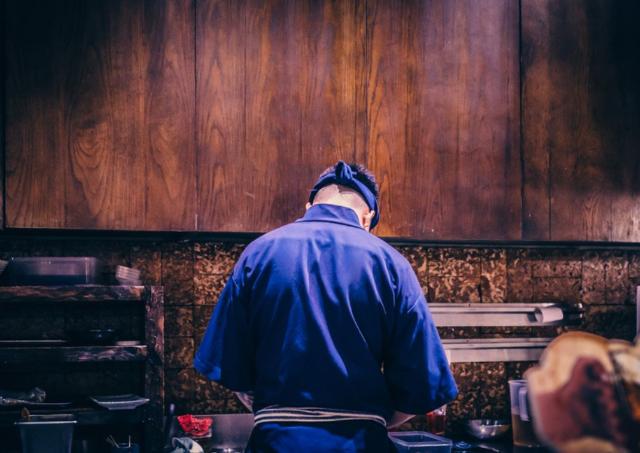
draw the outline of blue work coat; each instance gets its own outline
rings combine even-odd
[[[395,410],[411,414],[423,414],[453,399],[457,392],[439,336],[429,311],[423,292],[409,263],[398,251],[360,226],[356,212],[349,208],[327,204],[318,204],[311,207],[302,218],[262,236],[248,246],[237,263],[218,301],[204,338],[195,356],[194,365],[200,373],[232,390],[254,393],[253,412],[272,407],[294,408],[307,407],[350,411],[376,415],[389,420]],[[310,441],[314,436],[306,432],[300,439]],[[265,424],[264,429],[274,430],[275,424]],[[322,425],[314,424],[310,429],[322,429]]]

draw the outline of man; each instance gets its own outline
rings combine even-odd
[[[415,414],[423,414],[453,399],[457,392],[441,343],[416,276],[409,264],[396,250],[369,232],[379,221],[378,188],[371,174],[360,165],[348,165],[341,161],[322,174],[311,192],[304,217],[260,237],[245,249],[222,293],[194,362],[198,371],[234,391],[252,395],[253,399],[242,397],[255,413],[255,425],[247,450],[253,452],[390,451],[387,429],[403,422]]]

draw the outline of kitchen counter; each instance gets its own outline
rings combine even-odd
[[[467,434],[460,435],[444,436],[456,442],[462,441],[485,448],[485,451],[496,453],[551,453],[552,450],[544,447],[536,448],[530,448],[517,446],[513,444],[511,433],[509,433],[502,438],[492,441],[481,441],[471,437]],[[478,449],[469,449],[468,452],[478,452],[483,451]],[[455,449],[452,451],[461,453],[466,450]]]
[[[253,414],[210,414],[213,420],[212,429],[212,438],[199,440],[206,452],[216,449],[238,449],[242,450],[248,441],[253,425]],[[502,439],[491,442],[482,442],[472,438],[465,434],[461,435],[444,436],[451,439],[455,442],[461,440],[474,445],[484,446],[495,453],[550,453],[551,450],[544,448],[530,448],[520,447],[513,445],[510,434]],[[174,418],[171,429],[174,433],[177,428],[177,420]],[[475,452],[481,450],[475,449],[470,449],[469,452]],[[460,452],[465,450],[453,450]]]
[[[457,453],[461,453],[465,451],[472,452],[478,452],[483,451],[497,453],[550,453],[553,451],[545,447],[535,448],[520,447],[515,445],[510,441],[496,442],[498,441],[490,442],[481,442],[473,444],[484,448],[484,450],[480,450],[476,448],[467,450],[461,450],[457,449],[452,451]]]

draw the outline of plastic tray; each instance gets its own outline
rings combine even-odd
[[[421,453],[425,452],[432,453],[450,453],[452,449],[452,440],[431,433],[419,431],[408,431],[406,432],[390,432],[389,437],[394,444],[398,452],[404,452]]]

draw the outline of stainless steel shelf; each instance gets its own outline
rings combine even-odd
[[[443,345],[450,363],[473,362],[500,362],[523,361],[537,361],[546,347],[553,339],[551,338],[498,338],[494,339],[448,339],[442,340]]]
[[[435,324],[440,327],[479,327],[526,326],[531,327],[561,325],[578,325],[584,317],[584,311],[581,304],[551,303],[505,303],[495,304],[473,303],[430,303],[429,307]],[[551,322],[544,319],[553,313],[558,313],[561,319],[551,318]]]

